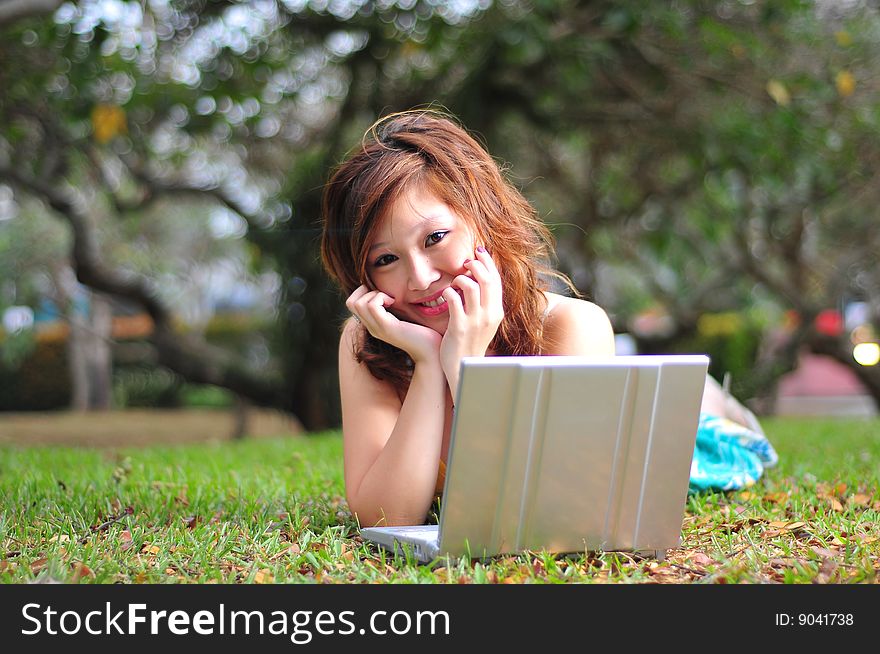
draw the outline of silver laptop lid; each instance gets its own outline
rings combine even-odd
[[[530,549],[566,552],[589,550],[659,550],[678,546],[701,401],[709,359],[704,355],[642,356],[607,357],[494,357],[464,358],[462,364],[440,521],[440,550],[453,554],[479,556]]]

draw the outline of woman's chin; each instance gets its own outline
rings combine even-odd
[[[402,315],[395,312],[392,312],[398,319],[432,329],[443,335],[448,327],[449,317],[448,311],[440,314],[441,315],[430,316],[414,315],[407,313],[407,315]]]
[[[412,321],[425,327],[427,327],[439,333],[441,336],[444,335],[447,329],[449,321],[448,313],[428,318],[424,317],[419,317],[419,319]]]
[[[426,320],[425,325],[439,332],[441,335],[445,333],[449,323],[449,312],[445,312],[439,315],[434,316]]]

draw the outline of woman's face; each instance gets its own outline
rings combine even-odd
[[[465,221],[431,193],[420,188],[414,187],[401,194],[380,223],[375,239],[369,248],[367,256],[367,271],[376,289],[394,298],[394,303],[388,309],[400,319],[430,327],[441,334],[445,333],[449,318],[448,307],[441,295],[455,277],[467,272],[463,265],[465,260],[475,258],[475,243],[471,230]]]

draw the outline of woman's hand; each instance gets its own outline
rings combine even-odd
[[[441,335],[431,328],[400,320],[386,309],[394,303],[394,298],[380,291],[371,291],[366,285],[361,285],[346,299],[346,306],[356,319],[375,337],[399,348],[408,354],[414,363],[437,359],[441,341]]]
[[[440,360],[449,384],[452,399],[456,399],[460,362],[464,356],[484,356],[504,316],[502,297],[502,281],[496,265],[484,247],[480,246],[475,252],[476,259],[465,262],[464,266],[472,276],[460,275],[454,278],[452,286],[461,290],[462,298],[454,288],[445,289],[443,295],[449,306],[449,322],[440,346]]]

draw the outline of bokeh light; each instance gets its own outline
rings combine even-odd
[[[858,363],[864,366],[872,366],[880,362],[880,345],[874,342],[858,343],[853,350],[853,357]]]

